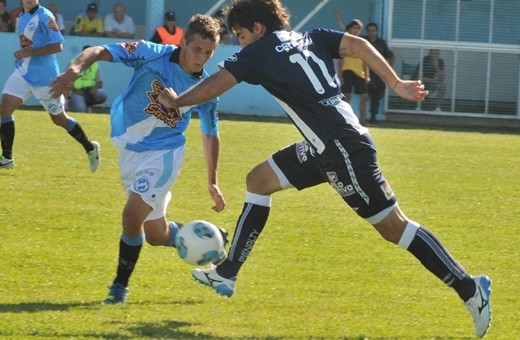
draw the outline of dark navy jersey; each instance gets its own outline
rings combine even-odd
[[[291,31],[275,31],[248,45],[231,57],[224,61],[223,66],[235,77],[238,82],[244,81],[248,83],[261,85],[276,98],[287,114],[306,139],[321,153],[329,140],[363,134],[368,130],[361,126],[350,105],[344,100],[340,90],[340,83],[336,73],[334,60],[339,58],[339,47],[344,32],[322,29],[315,29],[308,32],[302,33]]]

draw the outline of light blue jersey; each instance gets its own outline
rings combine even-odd
[[[19,17],[18,35],[19,34],[21,48],[31,47],[34,49],[39,49],[51,44],[58,44],[62,43],[64,39],[60,32],[53,15],[49,10],[41,6],[37,5],[29,13],[22,12]],[[16,71],[31,85],[37,87],[47,86],[57,77],[60,72],[58,62],[55,54],[32,56],[16,61]]]
[[[144,43],[131,43],[109,44],[102,46],[113,56],[113,62],[119,62],[135,69],[127,90],[115,99],[111,109],[111,136],[113,144],[119,147],[138,152],[150,150],[159,150],[172,149],[185,144],[185,137],[184,132],[188,126],[193,111],[198,112],[200,119],[202,132],[207,135],[216,135],[218,131],[217,106],[218,98],[189,108],[182,108],[180,115],[168,110],[158,103],[157,98],[164,88],[171,87],[178,93],[182,93],[208,75],[204,70],[199,74],[195,75],[186,73],[178,63],[179,49],[174,46],[146,42]]]

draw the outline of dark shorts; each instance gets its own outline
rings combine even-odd
[[[373,223],[379,222],[397,202],[396,198],[391,188],[379,170],[377,162],[377,155],[373,140],[369,133],[352,139],[334,140],[330,141],[321,155],[306,141],[293,144],[273,154],[272,159],[279,169],[274,169],[278,176],[286,179],[291,185],[300,190],[327,182],[332,186],[343,199],[357,214]]]
[[[342,72],[343,81],[343,85],[341,88],[342,93],[347,94],[352,93],[352,89],[354,89],[354,93],[358,95],[367,93],[367,85],[364,79],[360,77],[351,70],[347,70]]]

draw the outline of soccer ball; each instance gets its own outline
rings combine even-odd
[[[226,257],[225,242],[219,228],[206,221],[200,220],[194,220],[183,225],[179,230],[175,238],[175,246],[180,257],[186,262],[192,265],[202,266],[209,263],[218,264],[222,262]]]

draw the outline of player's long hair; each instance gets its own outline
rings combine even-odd
[[[235,28],[245,28],[252,32],[255,21],[265,25],[267,33],[268,33],[278,30],[290,30],[290,15],[287,9],[283,6],[279,0],[234,0],[230,7],[226,9],[228,17],[227,19],[229,28],[233,33]]]
[[[208,39],[218,43],[220,39],[220,25],[219,21],[208,15],[197,14],[191,17],[186,29],[184,36],[186,43],[190,43],[194,38],[196,34],[200,35],[204,39]]]

